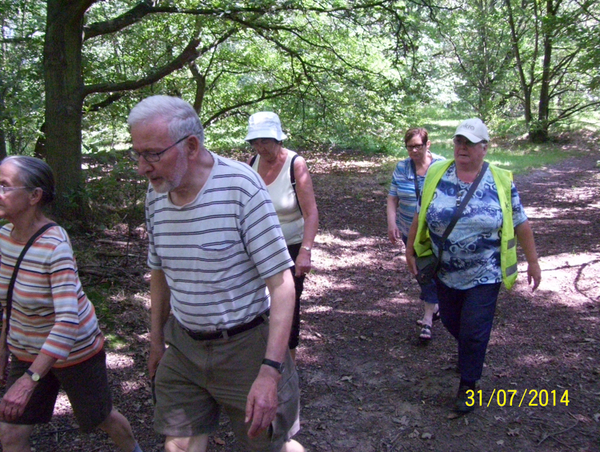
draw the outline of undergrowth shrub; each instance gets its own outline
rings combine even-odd
[[[86,158],[84,197],[87,204],[87,222],[91,229],[111,229],[120,224],[126,224],[130,233],[136,228],[144,225],[144,201],[148,183],[146,178],[137,174],[136,165],[124,157],[122,152],[112,150],[98,152]]]

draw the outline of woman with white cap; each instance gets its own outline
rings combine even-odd
[[[294,359],[299,340],[300,316],[300,302],[305,276],[312,269],[311,252],[318,227],[318,212],[311,177],[305,160],[294,152],[283,147],[281,142],[288,137],[282,131],[280,119],[276,113],[264,111],[253,114],[249,119],[249,128],[245,141],[249,142],[257,154],[247,162],[264,180],[275,207],[290,254],[295,263],[293,269],[296,291],[296,303],[289,344],[290,351]]]
[[[541,277],[533,235],[510,172],[484,162],[489,140],[488,129],[481,120],[475,118],[461,122],[454,135],[454,159],[436,163],[429,168],[424,185],[420,205],[410,230],[406,253],[407,262],[413,274],[417,275],[416,256],[422,257],[432,252],[440,261],[436,279],[441,320],[449,332],[457,339],[459,367],[461,378],[454,409],[462,414],[475,409],[475,387],[482,374],[486,351],[492,327],[498,293],[502,282],[510,289],[517,277],[516,238],[520,244],[528,262],[527,275],[533,291],[540,285]]]

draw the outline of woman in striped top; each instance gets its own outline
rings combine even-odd
[[[7,390],[0,403],[0,440],[4,451],[29,450],[29,437],[35,424],[49,422],[59,389],[63,388],[68,395],[82,432],[91,431],[98,427],[106,431],[123,452],[140,451],[127,420],[113,408],[107,379],[103,336],[99,328],[94,308],[83,291],[69,239],[65,230],[57,225],[53,225],[39,236],[27,251],[18,270],[12,294],[12,306],[8,317],[6,303],[9,284],[18,259],[29,239],[42,227],[52,222],[44,214],[44,207],[54,199],[54,179],[50,166],[34,157],[12,156],[4,159],[0,165],[0,217],[9,222],[0,229],[0,298],[3,310],[2,336],[0,342],[0,378],[4,379],[10,353],[11,363],[6,384]]]
[[[406,245],[408,234],[415,212],[427,171],[430,165],[439,160],[444,160],[444,157],[435,154],[430,151],[431,142],[428,137],[428,131],[424,128],[411,128],[406,132],[404,140],[409,157],[401,161],[396,165],[387,199],[387,214],[388,236],[393,245],[399,244],[400,240]],[[439,319],[437,294],[435,282],[428,284],[420,285],[420,298],[423,302],[423,318],[416,321],[421,328],[419,338],[423,341],[431,340],[431,332],[433,320]]]

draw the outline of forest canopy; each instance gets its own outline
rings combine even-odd
[[[573,116],[593,109],[600,103],[599,3],[591,0],[525,0],[521,2],[482,0],[389,1],[385,0],[259,1],[190,1],[0,0],[2,35],[2,64],[0,68],[0,154],[34,153],[64,170],[57,176],[58,194],[71,200],[63,204],[64,216],[78,215],[78,194],[82,185],[82,156],[86,153],[125,148],[128,139],[124,122],[129,110],[138,100],[155,93],[181,96],[195,106],[206,128],[209,145],[232,148],[241,146],[248,116],[263,108],[278,112],[291,139],[303,146],[332,146],[379,152],[394,150],[405,126],[419,124],[419,113],[425,105],[450,115],[455,111],[480,117],[498,130],[525,132],[533,142],[547,141],[553,128],[569,122]]]

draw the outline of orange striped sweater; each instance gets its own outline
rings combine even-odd
[[[65,230],[58,225],[47,230],[28,250],[21,264],[13,293],[13,302],[8,343],[10,351],[20,360],[32,362],[40,352],[58,359],[54,367],[66,367],[85,361],[101,350],[104,338],[99,328],[94,307],[83,291],[69,238]],[[0,229],[0,300],[5,308],[7,291],[16,261],[25,244],[15,242],[10,235],[12,224],[8,224]]]

